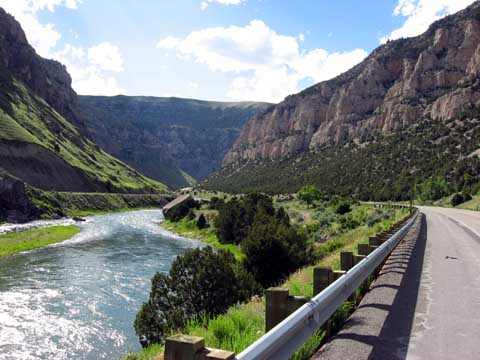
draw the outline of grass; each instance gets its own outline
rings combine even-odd
[[[66,240],[72,237],[80,231],[79,227],[71,226],[55,226],[46,228],[27,230],[25,231],[0,235],[0,257],[6,256],[56,243]]]
[[[233,351],[237,354],[243,350],[259,338],[265,333],[265,307],[264,298],[253,298],[250,302],[233,306],[226,314],[218,316],[212,319],[204,318],[189,322],[182,333],[204,337],[207,347],[218,348],[225,350]],[[335,236],[325,243],[318,245],[316,250],[320,254],[317,262],[313,265],[305,267],[292,274],[281,286],[290,290],[290,294],[296,296],[306,296],[311,297],[313,293],[313,267],[329,267],[335,269],[339,269],[339,252],[344,251],[354,251],[357,245],[368,241],[368,237],[387,229],[395,222],[407,216],[407,210],[396,210],[391,218],[382,221],[371,227],[364,225]],[[323,341],[324,335],[323,331],[318,331],[298,350],[292,358],[296,360],[305,360],[310,358],[316,351]],[[334,326],[339,327],[348,317],[353,310],[353,303],[345,302],[332,317]],[[366,205],[361,205],[357,210],[357,215],[365,210]],[[299,204],[295,204],[298,210],[303,210]]]
[[[80,216],[95,215],[113,212],[120,212],[152,208],[160,208],[166,201],[166,194],[126,194],[104,193],[87,193],[65,192],[54,192],[42,191],[37,189],[29,188],[29,196],[35,206],[43,211],[43,217],[47,218],[57,214],[64,216]]]
[[[171,231],[181,236],[189,238],[198,240],[211,245],[217,248],[227,250],[233,253],[236,259],[240,260],[243,259],[243,255],[240,249],[237,245],[231,244],[224,244],[220,243],[215,233],[215,230],[213,226],[211,226],[205,229],[198,229],[196,225],[196,219],[192,220],[187,220],[189,219],[185,218],[177,222],[173,222],[168,220],[163,221],[161,225]],[[196,211],[197,212],[205,212],[204,210]]]
[[[82,137],[78,130],[69,122],[52,108],[42,99],[34,94],[23,84],[15,79],[5,72],[0,72],[0,104],[4,105],[0,113],[0,141],[15,141],[32,144],[48,149],[72,166],[82,170],[93,183],[100,181],[110,185],[114,188],[129,192],[161,192],[167,189],[165,185],[146,177],[112,156],[101,150],[91,141]]]

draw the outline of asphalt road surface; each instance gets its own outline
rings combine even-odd
[[[453,209],[422,207],[421,211],[426,215],[427,253],[423,268],[421,279],[421,295],[417,302],[417,310],[415,316],[415,323],[408,347],[407,359],[480,359],[480,212]]]
[[[381,274],[358,308],[339,333],[315,355],[313,359],[437,359],[480,359],[480,213],[463,210],[421,207],[423,214],[394,252],[383,268]]]

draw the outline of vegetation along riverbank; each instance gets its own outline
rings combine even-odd
[[[10,255],[37,248],[64,241],[76,235],[81,230],[75,226],[53,226],[44,228],[27,230],[19,232],[0,235],[0,257]]]
[[[185,209],[172,214],[166,224],[169,228],[186,236],[207,239],[213,244],[233,246],[240,256],[229,255],[224,247],[211,254],[198,250],[194,257],[191,253],[178,257],[168,275],[157,274],[154,278],[150,297],[137,316],[135,327],[144,348],[142,353],[129,355],[128,359],[150,359],[162,351],[162,343],[165,337],[177,332],[205,337],[206,346],[239,352],[264,334],[265,315],[264,290],[271,286],[287,286],[293,295],[311,296],[313,292],[312,285],[312,267],[317,266],[328,266],[339,269],[338,254],[342,251],[350,251],[359,243],[367,242],[368,238],[387,228],[394,222],[406,216],[405,210],[382,208],[356,202],[350,199],[326,196],[312,186],[306,186],[296,194],[271,197],[258,194],[253,194],[225,199],[213,196],[208,204]],[[308,358],[323,340],[323,333],[318,333],[295,356],[299,359]],[[337,313],[337,323],[340,324],[353,308],[352,304],[346,303]],[[218,266],[212,267],[211,263],[220,263],[222,276],[218,276]],[[199,303],[196,299],[208,299],[208,306]],[[179,275],[186,274],[203,274],[192,278]],[[218,293],[228,288],[229,297]],[[182,295],[182,288],[189,289]],[[229,284],[243,284],[236,287]],[[172,292],[176,297],[170,299]]]

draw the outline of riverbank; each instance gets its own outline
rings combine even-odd
[[[0,235],[0,257],[12,255],[17,253],[42,247],[67,240],[77,234],[80,230],[80,228],[76,226],[54,226],[34,229]]]
[[[113,212],[123,212],[129,210],[136,210],[150,208],[160,208],[164,206],[170,198],[170,194],[129,194],[107,193],[86,193],[64,192],[48,192],[35,189],[30,191],[29,195],[33,204],[41,211],[41,217],[46,218],[58,216],[82,216],[103,214]]]
[[[368,238],[387,229],[394,223],[408,215],[408,211],[401,209],[378,209],[366,204],[353,204],[351,211],[348,216],[343,216],[332,217],[332,209],[328,207],[309,207],[296,199],[278,200],[276,205],[284,206],[292,222],[302,227],[311,234],[312,239],[318,239],[314,244],[316,259],[315,264],[303,268],[291,275],[281,286],[290,289],[290,294],[298,296],[313,296],[313,267],[328,267],[339,270],[339,254],[343,251],[353,251],[359,243],[368,243]],[[246,303],[231,307],[226,314],[211,318],[203,318],[188,322],[181,332],[185,334],[199,336],[205,338],[206,346],[232,351],[236,353],[240,352],[264,334],[265,314],[264,297],[257,297]],[[308,359],[315,351],[322,342],[324,334],[320,332],[313,336],[299,351],[293,359]],[[131,354],[126,359],[137,360],[154,359],[162,350],[161,345],[154,345],[137,354]],[[171,223],[171,229],[185,229],[184,235],[191,237],[193,234],[204,231],[193,228],[196,219],[188,220],[183,219],[180,223]],[[338,326],[347,318],[353,308],[352,304],[347,302],[337,312],[334,323]]]
[[[224,244],[220,243],[215,232],[214,225],[204,229],[200,229],[197,227],[195,219],[191,220],[185,218],[177,222],[173,222],[168,220],[163,221],[160,225],[175,234],[183,237],[200,241],[208,244],[220,249],[230,250],[238,260],[243,260],[243,255],[238,245],[231,244]],[[196,210],[197,215],[204,212],[204,210]]]

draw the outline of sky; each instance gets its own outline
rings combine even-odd
[[[329,79],[347,70],[364,59],[370,52],[387,40],[419,35],[435,20],[460,10],[471,4],[472,0],[179,0],[0,0],[0,5],[20,22],[31,44],[41,56],[57,60],[65,64],[72,78],[74,91],[83,95],[130,95],[171,96],[221,101],[256,101],[279,102],[290,94],[296,93],[318,82]]]

